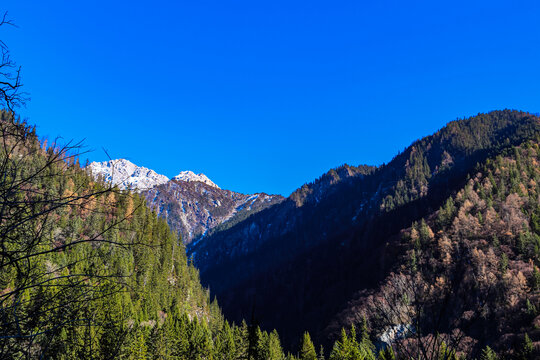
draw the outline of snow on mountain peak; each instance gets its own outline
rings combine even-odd
[[[93,162],[88,165],[88,167],[94,176],[102,176],[104,180],[118,186],[121,189],[145,190],[161,184],[167,183],[170,180],[166,176],[159,174],[152,170],[144,167],[140,167],[125,159],[117,159],[103,162]]]
[[[177,176],[173,177],[173,179],[171,180],[190,182],[194,181],[198,181],[217,188],[219,189],[219,186],[218,186],[213,182],[205,175],[203,173],[197,174],[191,171],[181,171]]]
[[[106,181],[118,186],[121,189],[131,189],[139,191],[149,189],[168,182],[169,178],[145,167],[140,167],[125,159],[117,159],[101,162],[92,162],[87,167],[91,172],[93,176],[100,176]],[[198,181],[219,189],[220,188],[205,175],[201,173],[197,174],[191,171],[182,171],[172,180],[189,182]]]

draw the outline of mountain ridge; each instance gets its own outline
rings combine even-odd
[[[96,177],[101,176],[105,182],[109,182],[123,190],[128,189],[139,191],[147,190],[151,188],[165,183],[171,180],[190,182],[201,182],[214,187],[220,188],[203,173],[196,174],[192,171],[188,170],[182,171],[171,179],[164,175],[160,174],[153,170],[143,166],[139,166],[126,159],[120,158],[101,162],[92,162],[87,165],[87,169]]]
[[[127,189],[131,189],[140,191],[169,181],[169,178],[154,171],[148,168],[136,165],[130,161],[125,159],[116,159],[100,162],[92,162],[86,167],[94,177],[102,177],[104,181],[116,186],[123,190]]]

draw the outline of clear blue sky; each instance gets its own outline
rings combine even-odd
[[[90,160],[106,160],[102,147],[114,158],[125,158],[171,177],[183,169],[204,172],[221,187],[247,193],[262,191],[287,195],[293,190],[339,164],[382,164],[417,138],[434,132],[450,120],[494,109],[511,108],[540,112],[540,2],[536,1],[281,1],[161,1],[108,1],[4,0],[0,7],[8,11],[20,28],[0,30],[0,38],[8,44],[15,60],[23,67],[24,84],[32,99],[22,113],[38,126],[38,132],[51,138],[60,135],[66,139],[84,139],[92,151]]]

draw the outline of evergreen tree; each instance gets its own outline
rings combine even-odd
[[[523,342],[522,347],[518,353],[518,359],[523,360],[530,360],[535,359],[535,351],[534,346],[528,334],[525,334]]]
[[[148,354],[145,337],[142,331],[140,330],[136,333],[130,348],[128,358],[130,360],[144,360],[148,359]]]
[[[269,334],[268,339],[268,360],[283,360],[285,357],[283,353],[283,352],[280,341],[279,336],[276,330],[274,330]]]
[[[499,358],[493,349],[491,349],[488,345],[486,348],[482,350],[480,358],[480,360],[499,360]]]
[[[303,336],[300,352],[300,356],[299,359],[302,360],[317,360],[317,356],[315,348],[310,336],[308,332],[305,332]]]
[[[216,338],[215,349],[216,359],[228,360],[232,360],[236,358],[236,346],[233,331],[227,321],[225,321],[222,328],[219,333],[218,337]]]
[[[322,345],[320,347],[318,358],[318,360],[325,360],[325,358],[324,349]]]
[[[248,359],[249,353],[249,328],[244,319],[240,326],[234,327],[234,336],[236,348],[236,359]]]

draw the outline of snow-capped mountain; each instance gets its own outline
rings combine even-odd
[[[173,180],[191,182],[196,181],[201,182],[219,189],[219,186],[218,186],[213,182],[205,175],[201,173],[199,174],[195,174],[194,172],[190,171],[181,171],[177,176],[173,177],[172,181]]]
[[[139,191],[147,190],[159,185],[169,182],[169,177],[156,173],[155,171],[142,166],[138,166],[125,159],[117,159],[101,162],[93,162],[88,165],[88,169],[91,171],[92,175],[96,177],[100,176],[106,181],[118,186],[122,189],[131,189]],[[196,174],[191,171],[182,171],[172,179],[176,181],[193,182],[200,182],[219,189],[219,187],[204,174]]]
[[[169,179],[167,176],[159,174],[152,170],[145,167],[140,167],[125,159],[118,159],[102,162],[93,162],[88,165],[88,169],[91,171],[92,175],[96,177],[100,176],[106,181],[118,186],[121,189],[128,189],[128,188],[139,191],[152,188],[161,184],[167,183]]]
[[[283,197],[279,195],[255,194],[249,195],[221,189],[204,174],[196,174],[191,171],[183,171],[171,179],[150,169],[138,166],[125,159],[119,159],[102,162],[92,162],[87,167],[94,177],[98,177],[117,186],[121,189],[131,189],[139,192],[146,197],[149,205],[156,210],[159,216],[166,219],[170,227],[180,235],[185,243],[197,240],[216,229],[225,226],[231,226],[249,216],[282,201]]]

